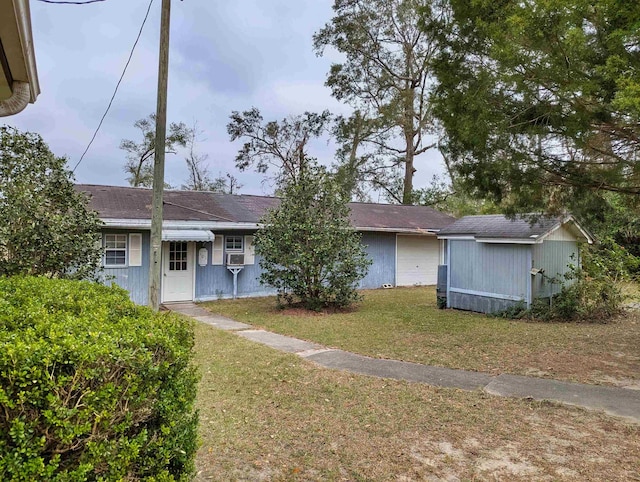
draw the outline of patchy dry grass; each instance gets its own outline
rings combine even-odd
[[[550,404],[492,397],[483,393],[434,388],[423,385],[372,378],[324,369],[293,355],[283,354],[205,325],[197,325],[197,359],[202,375],[198,397],[202,445],[197,458],[198,480],[299,481],[379,480],[410,481],[437,480],[576,480],[585,481],[616,480],[640,480],[640,426],[597,413]]]
[[[622,292],[625,297],[627,302],[631,304],[635,304],[640,302],[640,282],[627,282],[622,284]]]
[[[365,299],[356,309],[346,313],[323,314],[307,313],[301,310],[290,312],[276,310],[274,298],[263,298],[217,301],[204,305],[211,311],[275,332],[374,357],[398,359],[434,365],[493,373],[509,373],[628,387],[640,389],[640,311],[630,312],[606,324],[547,323],[503,319],[453,310],[437,310],[434,287],[364,291]]]

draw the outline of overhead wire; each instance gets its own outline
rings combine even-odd
[[[58,0],[60,1],[52,0],[36,0],[44,3],[55,4],[64,4],[77,5],[81,5],[100,2],[104,1],[106,0],[92,0],[76,1],[72,1]]]
[[[83,160],[97,136],[98,133],[109,111],[117,94],[119,88],[129,66],[138,43],[140,39],[145,25],[149,16],[152,5],[155,0],[150,0],[145,16],[143,20],[137,36],[129,54],[129,56],[122,73],[118,81],[112,96],[106,109],[90,141],[79,160],[74,167],[72,171],[74,173]],[[98,0],[90,0],[94,2]]]

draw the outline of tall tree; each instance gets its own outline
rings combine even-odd
[[[71,172],[66,169],[66,159],[54,155],[40,136],[34,133],[23,133],[12,127],[1,126],[0,134],[0,275],[14,275],[21,274],[84,279],[96,276],[101,259],[101,249],[99,245],[101,222],[96,213],[89,208],[87,198],[75,190]]]
[[[128,175],[127,179],[131,186],[136,187],[151,187],[153,183],[153,166],[155,151],[155,132],[156,118],[155,114],[150,114],[147,118],[141,119],[135,122],[134,127],[140,130],[142,136],[141,140],[137,142],[132,140],[125,139],[121,141],[119,148],[127,152],[127,162],[125,163],[124,170]],[[179,123],[171,123],[168,128],[166,139],[166,153],[177,154],[177,147],[186,147],[193,131],[181,122]]]
[[[238,181],[236,177],[228,173],[225,175],[219,174],[217,178],[212,178],[206,163],[209,154],[202,154],[197,151],[196,145],[201,139],[202,132],[198,127],[197,122],[195,122],[189,133],[187,140],[187,154],[185,161],[187,165],[189,177],[187,183],[180,187],[185,190],[209,191],[232,194],[236,194],[242,186]]]
[[[357,110],[349,117],[338,116],[333,124],[332,134],[338,146],[335,157],[337,161],[335,167],[336,179],[347,193],[351,193],[351,197],[363,201],[369,201],[371,190],[381,192],[394,203],[402,203],[402,185],[399,191],[395,188],[402,175],[401,168],[402,160],[395,156],[388,157],[379,147],[383,142],[384,132],[378,120],[368,118],[361,112]]]
[[[335,15],[314,37],[314,46],[317,53],[322,55],[326,47],[332,47],[345,56],[344,62],[332,65],[326,82],[337,99],[346,101],[360,111],[362,116],[376,121],[377,134],[360,140],[374,147],[377,154],[389,157],[392,164],[404,164],[402,203],[411,204],[416,157],[438,145],[425,140],[429,133],[433,133],[432,117],[427,99],[432,83],[431,63],[438,46],[435,33],[418,27],[421,12],[427,12],[436,19],[440,14],[439,2],[427,0],[335,0],[333,8]]]
[[[301,115],[285,118],[280,121],[270,121],[265,123],[260,111],[255,107],[250,110],[242,112],[233,111],[227,126],[227,130],[232,141],[240,139],[245,141],[236,157],[236,165],[238,169],[243,170],[253,167],[260,173],[267,173],[270,168],[276,170],[272,175],[278,186],[289,180],[295,180],[299,174],[301,167],[307,162],[309,142],[313,139],[322,136],[327,129],[331,120],[331,115],[327,110],[319,114],[307,112]]]
[[[523,2],[498,2],[491,0],[451,0],[451,14],[440,26],[443,46],[435,66],[439,85],[432,98],[436,113],[446,132],[446,149],[453,169],[467,190],[500,202],[511,211],[556,210],[576,206],[578,200],[608,192],[618,193],[629,203],[637,205],[640,195],[640,3],[634,0],[534,0]],[[434,32],[432,22],[424,30]]]
[[[238,179],[230,173],[226,173],[224,176],[221,174],[216,178],[214,180],[215,191],[228,194],[238,194],[239,190],[244,186],[239,183]]]
[[[208,158],[208,154],[202,154],[198,152],[196,147],[203,132],[198,128],[197,123],[194,123],[186,140],[187,153],[185,160],[188,170],[188,178],[187,183],[182,185],[182,189],[188,190],[203,191],[211,190],[213,182],[210,175],[206,162]]]

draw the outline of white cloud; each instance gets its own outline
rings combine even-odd
[[[351,109],[332,98],[324,83],[331,62],[339,61],[339,55],[329,50],[319,59],[312,50],[312,35],[330,19],[332,0],[242,0],[215,2],[209,1],[173,2],[168,112],[170,121],[198,122],[206,138],[199,146],[200,152],[208,154],[211,174],[231,172],[245,185],[241,192],[263,194],[271,188],[263,185],[264,175],[236,171],[234,159],[239,145],[230,142],[225,128],[231,111],[258,107],[266,119],[277,119],[307,111],[320,111],[327,108],[336,113],[347,114]],[[1,121],[22,129],[40,133],[57,155],[68,155],[73,167],[90,139],[107,105],[145,14],[147,3],[127,0],[111,0],[82,6],[54,5],[36,2],[31,5],[36,54],[42,92],[36,103],[20,114]],[[126,185],[122,168],[126,154],[118,148],[122,138],[136,139],[139,134],[133,127],[134,121],[155,112],[160,2],[155,2],[139,44],[115,101],[94,144],[76,173],[78,182]],[[168,156],[166,178],[172,185],[180,185],[186,178],[183,156]],[[438,160],[418,161],[418,178],[429,180],[432,172],[442,168]],[[327,164],[333,159],[333,147],[323,140],[313,145],[314,154]]]

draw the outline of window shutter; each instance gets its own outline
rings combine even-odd
[[[129,236],[129,266],[142,266],[142,233],[130,233]]]
[[[224,237],[221,235],[215,235],[212,247],[212,265],[223,265],[224,245]]]
[[[251,265],[255,264],[255,252],[253,242],[254,236],[248,235],[244,237],[244,247],[245,261],[245,265]]]

